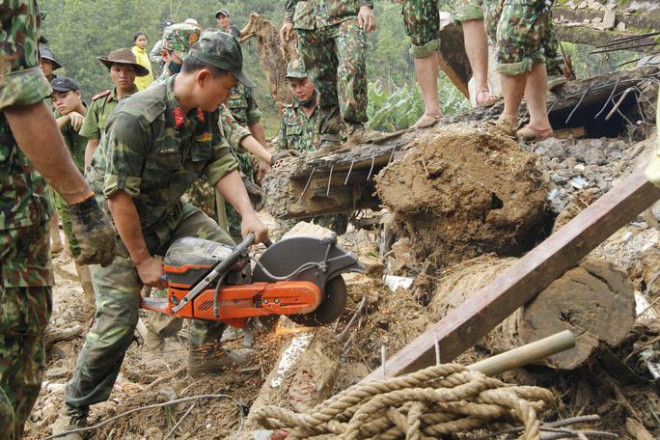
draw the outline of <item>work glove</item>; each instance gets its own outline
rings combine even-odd
[[[108,217],[98,204],[93,195],[91,195],[86,199],[80,203],[74,204],[69,206],[71,221],[72,231],[79,244],[80,251],[78,255],[74,255],[76,263],[80,265],[95,264],[100,264],[105,267],[111,264],[115,257],[116,253],[116,233]]]
[[[284,158],[289,157],[296,157],[301,156],[299,152],[295,150],[283,150],[273,155],[271,155],[270,164],[271,167],[275,165],[276,162]]]
[[[265,205],[266,199],[266,195],[262,188],[256,184],[245,177],[242,177],[242,180],[247,192],[254,210],[259,212]]]

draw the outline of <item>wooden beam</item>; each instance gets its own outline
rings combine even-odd
[[[365,378],[363,382],[408,373],[433,364],[435,360],[436,337],[439,345],[442,363],[449,362],[477,342],[500,322],[547,287],[553,281],[575,265],[593,249],[651,205],[660,198],[660,190],[646,180],[643,170],[639,169],[586,209],[566,225],[535,248],[497,278],[459,306],[413,341],[394,355],[386,363],[384,372],[382,366]]]

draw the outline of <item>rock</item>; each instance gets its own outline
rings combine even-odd
[[[598,17],[596,17],[591,20],[591,23],[596,24],[600,23],[602,22],[602,18]]]
[[[586,9],[588,5],[586,1],[583,1],[579,3],[577,7],[579,9]]]
[[[601,150],[593,148],[586,150],[584,157],[584,162],[589,165],[603,165],[607,162]]]
[[[624,31],[626,30],[626,26],[625,22],[620,22],[616,25],[616,29],[619,31]]]
[[[608,11],[607,9],[603,18],[603,29],[609,30],[614,28],[616,21],[616,14],[612,9],[608,9]]]
[[[566,159],[566,142],[559,139],[554,138],[550,138],[546,140],[538,143],[537,143],[534,151],[539,155],[557,159],[560,163]]]
[[[571,170],[556,170],[555,172],[551,173],[550,178],[553,183],[560,185],[566,184],[570,179],[574,177],[575,172]]]

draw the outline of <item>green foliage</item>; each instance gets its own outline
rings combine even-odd
[[[414,124],[424,110],[423,101],[420,93],[418,87],[405,84],[392,93],[388,93],[377,81],[369,83],[368,95],[369,103],[368,107],[369,127],[376,130],[390,132],[406,128]]]
[[[405,84],[400,87],[394,86],[393,91],[389,92],[378,82],[370,82],[368,95],[369,101],[368,109],[369,125],[371,129],[388,132],[404,129],[414,124],[424,112],[424,103],[419,87],[415,84]],[[447,116],[452,116],[469,110],[470,106],[469,102],[451,83],[445,75],[441,74],[438,82],[439,102],[443,113]]]

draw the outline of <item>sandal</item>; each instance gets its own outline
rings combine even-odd
[[[434,125],[438,122],[444,119],[444,115],[430,115],[424,114],[411,128],[417,129],[430,127]]]
[[[553,132],[552,128],[542,129],[538,129],[533,127],[529,124],[524,126],[524,127],[517,131],[517,136],[526,142],[536,142],[544,140],[552,136]]]
[[[476,95],[476,104],[475,108],[487,108],[492,106],[500,99],[495,96],[490,94],[489,90],[480,90]]]

